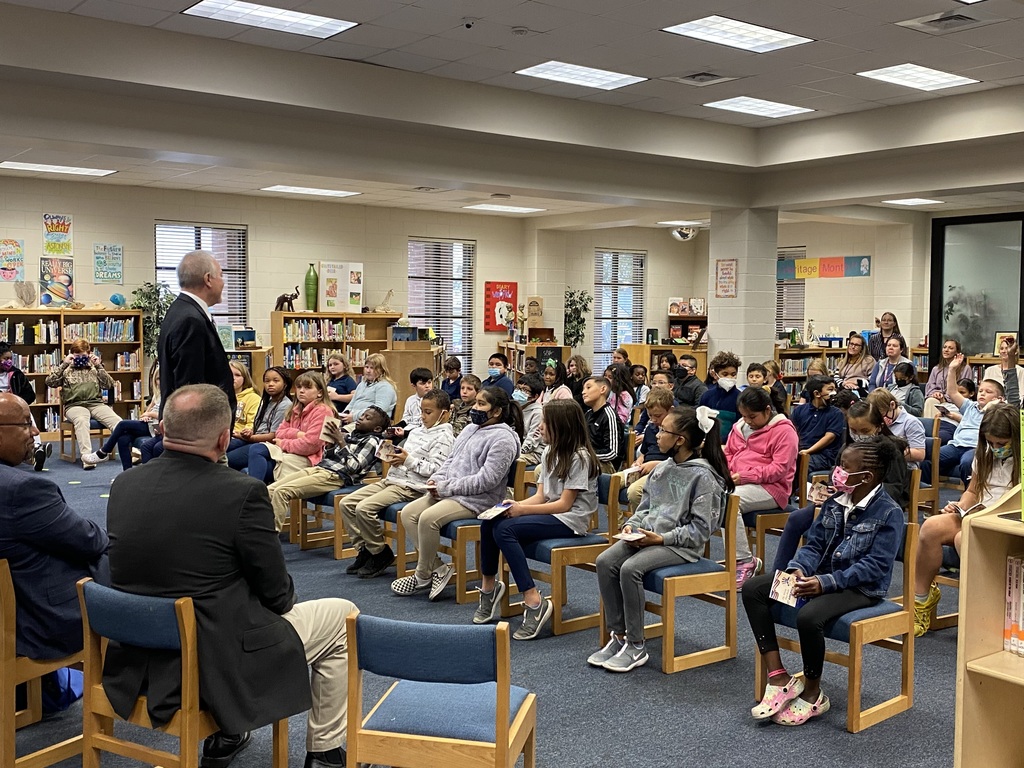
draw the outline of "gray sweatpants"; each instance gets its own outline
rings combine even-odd
[[[618,541],[598,556],[596,562],[599,588],[604,606],[606,623],[609,630],[618,635],[624,634],[631,643],[640,644],[644,642],[645,592],[643,586],[643,577],[647,572],[663,567],[682,564],[687,561],[674,550],[664,546],[634,547],[623,541]]]

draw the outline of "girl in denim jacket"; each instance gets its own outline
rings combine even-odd
[[[831,621],[847,613],[877,605],[888,592],[894,561],[903,538],[904,514],[882,487],[887,454],[882,438],[874,437],[848,445],[841,454],[840,463],[833,471],[831,484],[840,492],[828,499],[808,532],[807,542],[788,564],[787,571],[797,576],[794,595],[807,600],[798,610],[797,626],[804,667],[804,678],[791,677],[782,665],[769,596],[774,573],[747,580],[742,589],[743,603],[769,678],[762,702],[751,710],[756,720],[768,719],[784,725],[799,725],[829,710],[829,700],[819,688],[825,654],[824,627]]]

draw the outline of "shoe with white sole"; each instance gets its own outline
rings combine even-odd
[[[623,645],[619,652],[603,664],[604,669],[614,672],[628,672],[635,668],[646,664],[649,659],[645,646],[635,647],[632,642],[627,641]]]

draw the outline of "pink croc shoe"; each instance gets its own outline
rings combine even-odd
[[[799,697],[790,701],[784,709],[771,717],[772,721],[781,725],[790,726],[800,726],[812,718],[820,716],[829,710],[830,704],[828,697],[821,691],[817,699],[813,704]]]
[[[790,677],[789,681],[783,686],[768,684],[761,702],[751,710],[752,717],[756,720],[765,720],[781,712],[789,702],[796,698],[803,692],[805,685],[802,677]]]

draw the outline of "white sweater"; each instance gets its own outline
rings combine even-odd
[[[436,424],[430,428],[419,427],[410,431],[403,447],[408,455],[404,463],[390,468],[384,482],[388,485],[395,485],[418,491],[426,491],[426,482],[440,467],[451,451],[454,441],[454,436],[451,425],[446,422]]]

